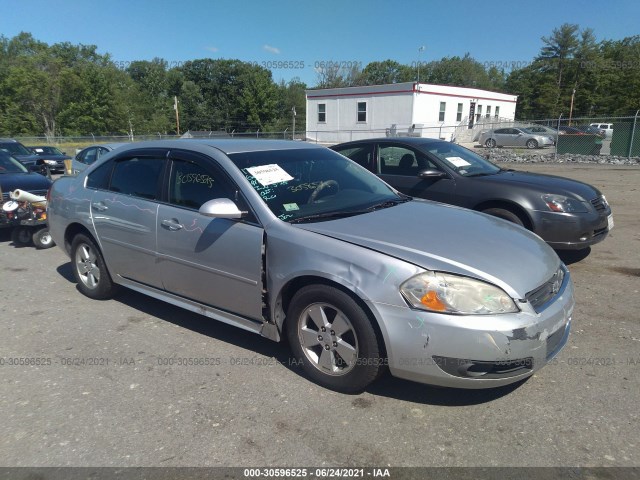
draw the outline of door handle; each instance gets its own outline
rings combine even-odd
[[[104,203],[100,201],[101,202],[96,202],[92,203],[92,207],[96,210],[101,211],[106,211],[108,208]]]
[[[170,220],[164,219],[166,220],[162,220],[161,224],[166,227],[170,230],[175,231],[179,230],[183,228],[183,225],[177,222],[177,220]]]

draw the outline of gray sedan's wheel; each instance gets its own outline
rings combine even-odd
[[[73,273],[78,285],[78,289],[85,295],[94,299],[107,299],[113,296],[117,287],[112,281],[100,251],[91,239],[83,234],[79,234],[74,237],[71,248],[71,256]]]
[[[524,227],[524,223],[520,217],[516,214],[511,211],[501,208],[490,208],[482,211],[482,212],[511,222]]]
[[[497,144],[495,140],[491,138],[490,138],[486,140],[485,145],[488,148],[495,148]]]
[[[529,139],[526,143],[527,148],[532,149],[538,148],[538,143],[537,141],[533,139]]]
[[[302,364],[306,374],[314,381],[330,389],[346,393],[355,393],[363,390],[383,372],[383,361],[381,357],[381,349],[377,335],[368,317],[361,307],[347,294],[336,288],[324,285],[310,285],[297,292],[289,305],[286,325],[288,338],[293,354]]]
[[[41,228],[36,231],[32,236],[32,240],[34,244],[37,249],[47,249],[53,247],[55,243],[52,238],[48,228]]]

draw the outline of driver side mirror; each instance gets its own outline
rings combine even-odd
[[[207,201],[200,207],[199,212],[201,214],[208,217],[234,219],[239,219],[246,215],[249,212],[244,212],[240,211],[234,202],[227,198],[220,198]]]
[[[429,169],[425,169],[418,172],[417,176],[422,179],[434,179],[447,177],[445,173],[441,171]]]

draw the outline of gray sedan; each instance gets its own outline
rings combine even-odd
[[[324,147],[292,141],[174,140],[135,144],[110,152],[80,175],[59,178],[51,187],[49,207],[50,234],[69,256],[79,290],[93,299],[109,299],[120,285],[277,341],[287,338],[297,363],[312,380],[337,391],[358,393],[388,368],[394,376],[431,384],[468,388],[494,387],[526,379],[552,359],[567,342],[574,305],[573,286],[568,271],[552,249],[535,235],[504,220],[459,208],[406,197],[354,162]]]
[[[525,129],[511,127],[509,128],[501,128],[482,132],[479,138],[479,143],[489,148],[505,146],[520,146],[531,149],[554,145],[554,140],[550,136],[526,131]]]

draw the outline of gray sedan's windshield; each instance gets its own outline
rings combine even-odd
[[[445,142],[437,142],[423,145],[422,150],[426,151],[437,157],[449,167],[461,175],[466,176],[475,176],[490,175],[498,173],[501,169],[477,154],[465,148],[453,143]]]
[[[377,206],[386,207],[404,199],[378,178],[357,164],[334,152],[324,149],[297,149],[293,150],[267,151],[230,154],[229,158],[235,163],[271,210],[279,219],[287,221],[315,220],[334,218],[338,216],[360,213]]]

